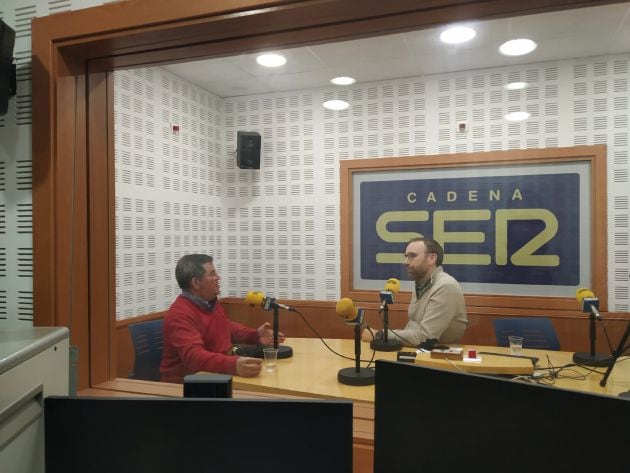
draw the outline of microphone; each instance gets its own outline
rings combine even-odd
[[[249,291],[245,298],[245,303],[251,306],[259,306],[268,311],[277,308],[275,307],[289,311],[295,311],[295,309],[283,304],[277,303],[275,299],[270,297],[266,297],[264,293],[259,291]]]
[[[578,302],[582,305],[582,311],[585,313],[591,313],[599,320],[603,319],[602,318],[598,310],[599,306],[599,301],[591,290],[586,288],[579,288],[576,292],[576,298]]]
[[[265,297],[264,293],[257,291],[248,291],[248,292],[245,298],[245,303],[251,306],[262,306]]]
[[[614,358],[608,355],[596,353],[596,320],[603,320],[598,310],[599,306],[599,301],[591,290],[587,288],[579,288],[576,292],[576,300],[581,304],[583,312],[590,314],[589,332],[590,352],[576,352],[573,356],[573,360],[576,364],[581,365],[599,367],[609,366],[614,362]]]
[[[296,310],[283,304],[277,303],[275,299],[270,297],[266,297],[264,293],[260,291],[248,291],[244,300],[245,303],[253,307],[260,307],[268,311],[273,310],[273,347],[278,349],[277,359],[282,359],[292,357],[293,351],[291,347],[282,345],[278,345],[279,328],[278,317],[278,309],[296,312]],[[262,347],[258,346],[244,346],[239,348],[234,352],[240,356],[249,356],[259,358],[263,358],[263,354]]]
[[[347,324],[352,325],[361,325],[363,322],[363,316],[364,310],[354,306],[354,302],[349,298],[342,298],[337,302],[336,307],[336,311],[339,316],[345,320]]]
[[[402,343],[397,340],[393,340],[389,338],[389,327],[388,304],[393,303],[395,294],[400,290],[400,281],[395,278],[389,278],[384,285],[384,290],[380,291],[380,295],[381,305],[378,311],[383,313],[383,339],[373,339],[370,344],[371,348],[376,351],[399,351],[402,347]]]
[[[383,310],[386,305],[394,302],[394,295],[397,294],[400,289],[400,281],[395,278],[389,278],[385,284],[384,289],[380,293],[381,305],[379,310]]]
[[[336,311],[339,316],[345,320],[347,324],[354,325],[355,353],[355,364],[354,368],[344,368],[338,371],[338,381],[343,384],[355,386],[362,386],[373,385],[375,382],[375,370],[368,368],[362,368],[360,365],[361,345],[360,336],[361,326],[363,322],[364,309],[356,308],[353,301],[349,298],[341,298],[336,305]]]

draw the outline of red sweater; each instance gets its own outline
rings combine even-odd
[[[180,294],[172,304],[165,318],[163,327],[164,343],[160,369],[163,382],[182,383],[185,375],[203,371],[218,373],[236,374],[236,362],[238,357],[228,354],[232,346],[232,341],[243,343],[254,344],[258,343],[258,335],[257,330],[229,320],[219,302],[216,303],[212,311],[204,310]]]

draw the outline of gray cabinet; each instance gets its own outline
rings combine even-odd
[[[49,395],[67,395],[69,383],[69,332],[67,328],[61,327],[48,328],[42,327],[7,329],[0,330],[0,465],[3,473],[44,473],[44,441],[43,398]]]

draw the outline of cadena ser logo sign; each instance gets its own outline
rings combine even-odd
[[[561,168],[547,174],[517,167],[494,176],[489,170],[457,172],[437,173],[431,177],[410,178],[399,175],[391,179],[367,179],[358,183],[359,219],[360,237],[360,276],[362,280],[382,280],[404,272],[403,256],[408,239],[419,236],[431,237],[441,243],[445,250],[444,268],[462,283],[500,285],[521,284],[541,286],[577,286],[585,268],[580,267],[580,246],[588,242],[580,232],[589,232],[588,225],[580,227],[581,215],[588,223],[588,210],[580,173]]]

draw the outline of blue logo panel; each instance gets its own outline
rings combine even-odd
[[[460,282],[562,286],[574,286],[580,283],[580,176],[575,173],[557,174],[471,177],[360,182],[360,238],[361,250],[360,269],[361,279],[381,280],[396,276],[407,279],[402,257],[409,239],[417,235],[437,239],[445,249],[444,269]]]

